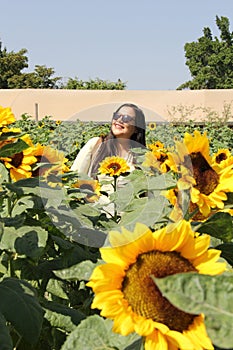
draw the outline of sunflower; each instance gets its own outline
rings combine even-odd
[[[45,165],[38,170],[38,168],[33,172],[33,176],[39,176],[37,175],[43,176],[49,171],[60,173],[63,173],[69,171],[69,167],[65,164],[68,160],[69,159],[65,158],[64,153],[59,151],[55,149],[50,146],[40,145],[42,144],[37,144],[34,151],[34,154],[37,160],[37,163],[45,163]],[[46,166],[47,163],[48,166]]]
[[[196,210],[200,211],[201,216],[206,217],[210,214],[212,209],[224,209],[224,202],[227,198],[227,192],[233,192],[233,172],[230,166],[223,169],[214,163],[209,150],[209,141],[205,132],[202,136],[199,131],[194,131],[194,136],[187,133],[185,134],[183,143],[178,141],[176,144],[176,153],[168,153],[168,163],[171,169],[179,174],[180,177],[177,183],[178,190],[182,188],[185,183],[186,189],[189,188],[190,194],[190,212]]]
[[[225,263],[217,261],[221,252],[214,249],[209,249],[210,235],[199,235],[193,231],[189,222],[183,220],[177,225],[171,225],[153,232],[144,224],[137,223],[132,233],[123,227],[121,233],[117,231],[109,232],[110,247],[104,247],[100,249],[102,258],[106,263],[95,268],[87,285],[92,288],[95,295],[91,308],[101,309],[101,315],[114,320],[113,331],[125,335],[135,332],[144,337],[146,350],[166,349],[173,350],[181,349],[185,350],[190,349],[196,350],[213,349],[211,342],[207,335],[204,323],[204,315],[194,315],[179,310],[164,298],[151,277],[152,275],[159,278],[178,273],[191,272],[213,275],[222,273],[226,268]]]
[[[99,172],[101,174],[105,174],[110,176],[117,177],[125,173],[130,170],[130,168],[125,159],[117,156],[110,156],[112,157],[107,157],[100,163]]]
[[[0,128],[13,123],[16,121],[15,117],[10,107],[5,108],[1,106],[0,107]]]
[[[167,150],[164,146],[164,144],[159,141],[156,142],[147,146],[150,151],[149,151],[145,153],[145,159],[142,165],[148,168],[155,169],[159,170],[160,172],[165,173],[169,171],[170,170],[170,166],[168,161]]]
[[[94,202],[98,200],[101,194],[100,192],[101,188],[100,184],[99,184],[98,180],[93,180],[89,179],[85,180],[83,179],[79,179],[76,183],[71,186],[77,188],[78,188],[85,193],[86,193],[86,197],[85,198],[87,202]],[[93,193],[90,194],[86,192],[85,191],[87,190]]]
[[[153,143],[148,145],[148,148],[152,151],[164,149],[164,144],[162,142],[158,141],[157,141]]]
[[[155,130],[156,128],[156,123],[155,122],[151,122],[148,124],[148,128],[151,130]]]
[[[55,149],[50,146],[46,146],[39,144],[37,144],[34,150],[34,155],[36,158],[36,164],[39,165],[42,163],[41,166],[35,167],[32,173],[33,177],[39,176],[44,177],[50,186],[54,187],[58,184],[60,184],[60,181],[57,176],[69,171],[69,167],[65,164],[68,160],[64,155],[64,153],[59,151]]]
[[[21,132],[21,129],[19,128],[13,128],[3,127],[1,131],[0,132],[0,148],[1,148],[7,144],[11,143],[15,141],[16,141],[17,137]]]
[[[150,151],[145,153],[145,159],[142,164],[142,166],[153,169],[156,169],[163,173],[169,172],[170,168],[168,161],[168,157],[162,152],[156,151]]]
[[[29,136],[28,135],[24,135],[19,139],[21,139],[29,146],[26,149],[9,157],[0,157],[0,159],[4,164],[6,168],[10,170],[10,176],[13,181],[17,181],[24,178],[28,178],[32,176],[32,170],[31,166],[35,163],[36,159],[34,156],[33,151],[34,153],[34,148],[31,140]]]
[[[221,168],[224,169],[229,166],[233,167],[233,156],[230,151],[229,149],[220,149],[215,153],[213,154],[212,159],[213,166],[216,166]]]

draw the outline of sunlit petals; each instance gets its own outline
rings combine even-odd
[[[92,275],[92,281],[88,282],[88,286],[93,287],[94,291],[97,292],[101,289],[101,291],[109,291],[113,289],[117,289],[121,287],[124,274],[124,270],[119,268],[119,265],[111,264],[102,264],[104,265],[97,266]]]
[[[145,350],[174,350],[169,347],[168,348],[168,343],[166,337],[161,333],[157,331],[155,331],[146,337],[145,346]],[[177,350],[176,348],[175,350]]]
[[[175,331],[169,331],[166,335],[166,336],[168,339],[173,345],[173,346],[177,347],[177,350],[179,349],[182,350],[196,350],[195,346],[191,342],[186,336],[179,332]]]
[[[125,336],[133,332],[134,330],[134,326],[132,322],[132,316],[129,314],[121,313],[123,314],[119,314],[113,326],[113,331],[114,331],[121,334]]]
[[[145,336],[149,335],[153,332],[156,327],[155,326],[156,323],[151,319],[146,319],[143,317],[137,315],[137,316],[134,317],[135,325],[135,332],[136,332],[140,335]],[[167,326],[160,324],[163,326],[168,330],[168,327],[165,327]]]
[[[120,176],[120,175],[125,173],[130,170],[130,168],[125,159],[117,156],[113,156],[111,157],[106,157],[100,164],[99,169],[99,173],[101,174],[105,174],[111,176]]]
[[[194,240],[189,240],[182,248],[182,256],[191,260],[195,259],[204,253],[205,253],[209,246],[210,242],[210,236],[208,235],[203,235],[198,237]]]
[[[182,221],[178,224],[171,224],[169,225],[165,228],[154,232],[154,237],[156,240],[156,249],[162,251],[176,251],[174,250],[180,251],[182,250],[182,246],[189,240],[190,231],[191,232],[189,223],[185,221]]]
[[[204,253],[199,257],[193,261],[193,264],[198,271],[203,274],[216,275],[220,274],[226,270],[226,266],[225,262],[220,262],[216,261],[219,259],[221,253],[222,252],[214,249],[210,249]]]
[[[127,260],[124,259],[120,254],[121,250],[118,248],[116,248],[104,247],[100,249],[102,259],[108,263],[118,265],[124,268],[127,266]],[[126,255],[127,257],[127,254]]]
[[[206,329],[204,325],[204,317],[205,316],[201,315],[194,319],[194,322],[189,326],[189,330],[183,332],[185,336],[189,338],[194,345],[195,343],[195,350],[200,350],[204,349],[213,350],[214,348],[207,334]]]
[[[0,128],[13,123],[17,120],[16,119],[10,107],[3,108],[5,107],[0,106]]]

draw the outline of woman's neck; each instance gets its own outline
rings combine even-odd
[[[125,139],[121,138],[123,139],[118,139],[117,142],[117,147],[118,155],[121,157],[125,157],[128,153],[130,149],[130,139]]]

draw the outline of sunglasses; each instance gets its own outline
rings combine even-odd
[[[119,114],[115,112],[114,114],[113,112],[113,118],[114,120],[118,120],[120,117],[123,123],[128,123],[132,121],[133,119],[134,121],[134,118],[128,115],[125,115]]]

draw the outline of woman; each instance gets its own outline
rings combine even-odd
[[[144,113],[142,111],[138,106],[130,103],[125,103],[118,108],[113,114],[110,133],[104,137],[95,137],[89,140],[83,148],[79,152],[71,168],[72,171],[78,171],[79,174],[85,174],[96,179],[100,162],[107,157],[112,156],[118,156],[126,159],[129,165],[132,166],[136,164],[136,160],[131,149],[140,147],[144,148],[146,146],[145,137],[145,132],[146,126]]]

